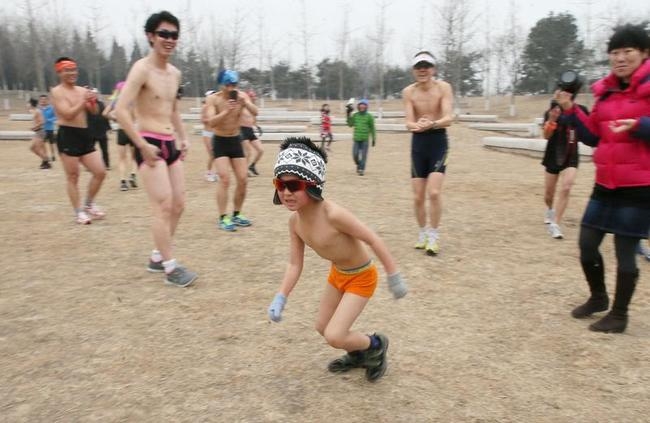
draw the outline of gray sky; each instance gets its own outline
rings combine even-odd
[[[143,43],[142,27],[147,16],[154,12],[167,9],[181,19],[181,42],[187,42],[188,15],[200,25],[204,35],[199,36],[199,43],[206,39],[210,27],[214,25],[229,29],[236,15],[245,17],[247,38],[251,44],[247,66],[256,66],[260,62],[256,58],[260,16],[264,16],[262,32],[268,46],[274,43],[275,60],[287,60],[295,65],[305,62],[301,41],[302,33],[302,0],[155,0],[112,0],[99,2],[83,0],[31,0],[42,6],[40,16],[50,19],[64,19],[69,16],[81,29],[93,24],[92,15],[102,16],[98,22],[103,40],[107,43],[114,37],[130,49],[135,35]],[[485,28],[489,26],[491,33],[496,35],[504,32],[513,4],[515,5],[516,17],[526,36],[530,27],[551,12],[570,12],[577,18],[583,38],[590,26],[591,37],[596,46],[610,33],[604,28],[616,19],[630,20],[644,16],[650,18],[650,2],[643,0],[468,0],[476,17],[476,35],[473,44],[477,46],[483,43]],[[305,0],[310,41],[310,63],[314,64],[327,57],[333,58],[337,56],[336,40],[341,32],[345,7],[349,7],[351,38],[365,42],[377,30],[378,6],[382,0]],[[437,53],[437,48],[433,38],[436,25],[434,10],[444,0],[383,0],[388,3],[386,24],[391,32],[385,56],[389,64],[405,65],[414,52],[420,48],[419,41],[423,39],[423,47]],[[21,12],[18,6],[26,0],[14,0],[0,5],[0,13],[13,15]]]

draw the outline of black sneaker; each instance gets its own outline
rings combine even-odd
[[[128,191],[129,189],[129,188],[125,180],[122,180],[120,186],[120,191]]]
[[[341,373],[346,372],[354,368],[358,368],[363,367],[363,363],[364,353],[360,351],[352,351],[354,352],[349,352],[342,356],[338,358],[331,361],[328,365],[328,370],[333,373]]]
[[[259,172],[256,169],[255,164],[251,164],[249,167],[249,171],[254,175],[257,176],[259,176]]]
[[[39,167],[42,170],[46,170],[51,169],[51,166],[49,162],[47,161],[43,161]]]
[[[152,273],[160,273],[164,272],[164,267],[162,263],[162,261],[157,261],[159,262],[153,261],[150,257],[149,262],[149,263],[146,270]]]
[[[378,337],[380,341],[380,346],[376,349],[369,349],[364,352],[363,367],[366,367],[366,377],[368,381],[373,382],[377,380],[384,375],[387,367],[387,363],[386,356],[389,343],[388,338],[384,335],[379,333],[375,333],[374,336]]]
[[[129,180],[129,185],[130,183],[131,188],[136,188],[138,187],[136,179],[136,175],[135,174],[131,174],[131,176]]]

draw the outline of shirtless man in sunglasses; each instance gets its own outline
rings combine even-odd
[[[190,285],[198,275],[178,264],[172,251],[174,234],[185,206],[185,187],[183,161],[189,147],[187,135],[181,120],[177,94],[181,85],[181,72],[168,62],[176,48],[180,27],[178,19],[166,10],[149,16],[144,28],[151,49],[148,55],[133,64],[115,107],[115,115],[120,126],[136,146],[135,157],[153,213],[152,231],[155,247],[150,257],[147,271],[166,273],[166,283],[184,287]]]

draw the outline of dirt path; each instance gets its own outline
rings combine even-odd
[[[287,210],[272,204],[271,172],[278,144],[267,144],[259,176],[252,179],[244,211],[255,224],[230,235],[216,229],[215,185],[202,180],[204,151],[197,136],[186,167],[188,201],[176,241],[177,257],[201,276],[191,289],[164,286],[161,277],[144,271],[150,247],[149,212],[143,189],[120,193],[117,171],[112,169],[97,201],[108,211],[108,219],[83,228],[73,224],[59,161],[50,172],[40,171],[25,142],[0,142],[0,218],[4,280],[0,284],[0,419],[13,422],[92,421],[343,422],[643,422],[650,413],[650,294],[647,288],[650,263],[640,261],[641,279],[632,307],[628,332],[620,336],[589,333],[588,321],[571,320],[569,310],[585,298],[587,288],[579,269],[576,241],[581,216],[593,182],[593,164],[582,163],[567,214],[564,241],[552,240],[543,223],[543,170],[537,159],[483,149],[480,133],[457,125],[451,130],[452,148],[444,194],[441,256],[430,258],[412,248],[417,232],[411,204],[407,135],[381,133],[377,147],[371,150],[366,177],[355,175],[348,142],[334,144],[324,195],[350,208],[387,241],[410,285],[410,294],[396,303],[382,284],[355,327],[365,332],[382,331],[391,338],[389,372],[377,384],[366,383],[361,370],[334,376],[326,371],[327,361],[341,354],[327,346],[312,327],[328,264],[308,250],[303,276],[287,305],[282,324],[269,324],[265,312],[282,275],[287,255]],[[612,287],[614,264],[611,237],[603,245],[608,286]],[[116,160],[115,141],[111,134],[112,157]]]

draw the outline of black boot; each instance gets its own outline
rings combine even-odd
[[[573,309],[571,313],[574,318],[582,318],[587,317],[596,312],[607,311],[609,304],[609,299],[606,290],[604,279],[604,268],[602,258],[599,256],[596,262],[587,262],[581,261],[582,268],[589,286],[591,294],[590,298],[583,304]]]
[[[363,367],[364,353],[363,351],[351,351],[340,357],[331,361],[328,365],[328,370],[333,373],[339,373],[346,372],[354,368]]]
[[[621,333],[625,331],[628,320],[628,307],[634,292],[639,273],[638,270],[635,272],[617,272],[616,292],[612,309],[606,316],[589,326],[589,330],[608,333]]]

